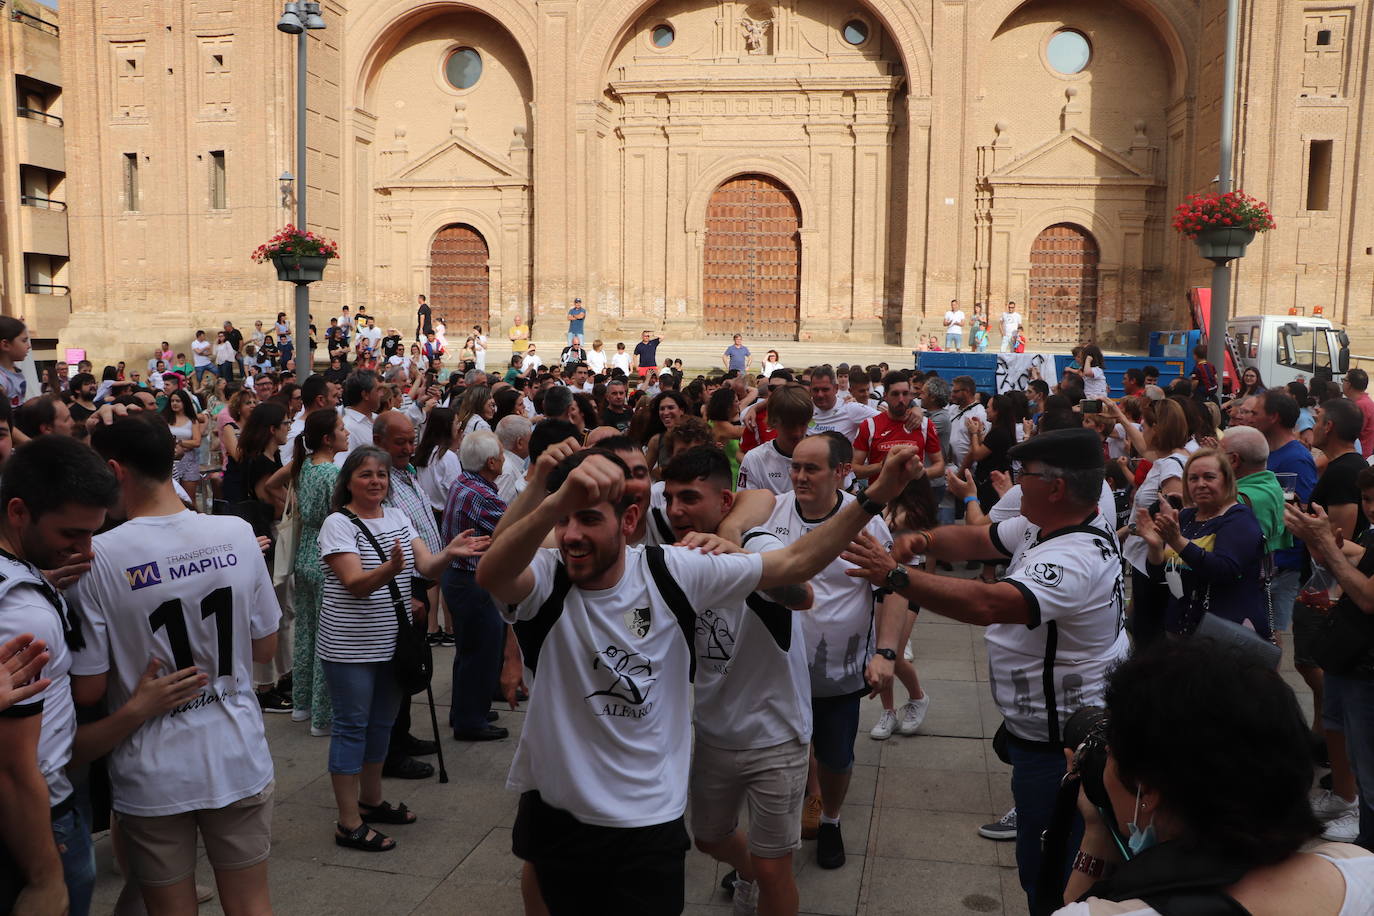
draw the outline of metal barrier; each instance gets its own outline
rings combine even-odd
[[[25,292],[30,294],[53,295],[70,295],[70,289],[67,285],[44,283],[25,282]]]
[[[60,29],[57,24],[17,9],[12,9],[10,19],[52,35],[60,35]]]
[[[66,211],[67,207],[66,202],[38,196],[22,195],[20,205],[44,209]]]
[[[43,111],[22,106],[17,106],[17,113],[19,116],[42,121],[54,124],[59,127],[63,126],[64,122],[60,116],[53,115]]]

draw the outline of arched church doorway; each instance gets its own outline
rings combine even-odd
[[[1038,345],[1042,343],[1066,343],[1075,345],[1095,340],[1096,331],[1099,249],[1091,234],[1076,225],[1064,223],[1049,226],[1038,235],[1031,248],[1027,337]]]
[[[486,331],[490,324],[489,301],[489,253],[487,245],[481,234],[471,226],[457,224],[444,227],[436,234],[431,247],[430,303],[436,318],[443,317],[450,339],[457,338],[460,343],[474,324],[481,324]]]
[[[727,337],[737,333],[756,338],[796,339],[800,314],[801,214],[796,196],[786,185],[766,175],[750,174],[729,179],[713,192],[707,209],[703,285],[704,331],[709,335]]]

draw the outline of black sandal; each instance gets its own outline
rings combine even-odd
[[[336,823],[335,841],[338,846],[372,852],[382,852],[394,850],[396,846],[395,841],[363,822],[356,830],[348,831],[340,824]]]
[[[405,803],[393,808],[389,802],[384,801],[376,806],[369,805],[359,802],[358,807],[361,815],[365,822],[395,825],[408,825],[416,822],[417,816],[409,810]]]

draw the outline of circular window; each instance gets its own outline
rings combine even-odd
[[[1064,75],[1074,75],[1085,69],[1091,57],[1091,46],[1085,35],[1075,30],[1061,30],[1051,37],[1046,48],[1046,57],[1050,66],[1057,72]]]
[[[651,40],[654,46],[661,49],[669,47],[675,41],[675,31],[671,25],[666,24],[662,24],[655,27],[652,31],[651,36]]]
[[[868,40],[870,34],[868,24],[858,19],[852,19],[843,26],[842,34],[845,41],[854,46],[860,46]]]
[[[470,48],[459,48],[449,55],[445,64],[445,76],[450,85],[457,89],[464,90],[472,88],[478,81],[482,72],[482,60],[478,52]]]

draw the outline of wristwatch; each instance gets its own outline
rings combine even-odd
[[[909,585],[910,580],[908,572],[905,566],[898,564],[888,572],[885,581],[886,587],[895,591],[905,588]]]
[[[887,506],[887,504],[875,501],[869,498],[865,493],[860,493],[857,498],[857,502],[860,508],[869,515],[875,516],[881,513]]]
[[[891,662],[895,662],[897,656],[894,649],[886,648],[879,648],[874,650],[874,654],[882,657]]]

